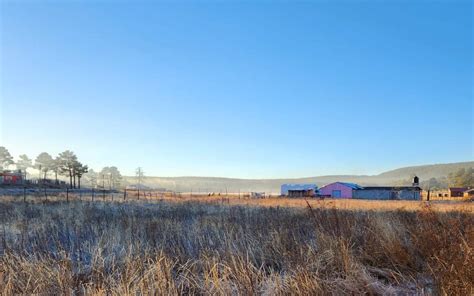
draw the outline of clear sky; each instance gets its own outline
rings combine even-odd
[[[277,1],[240,2],[212,1],[147,2],[83,1],[66,2],[58,1],[1,1],[1,50],[0,145],[7,147],[14,156],[25,153],[33,158],[43,150],[55,154],[67,149],[73,150],[83,162],[96,169],[114,164],[125,174],[132,174],[137,166],[142,166],[147,175],[168,176],[194,175],[252,178],[297,177],[330,174],[371,174],[406,165],[467,161],[474,159],[473,104],[473,1],[393,1],[389,3],[378,1],[313,1],[309,2]]]

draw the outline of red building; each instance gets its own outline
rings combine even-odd
[[[23,184],[23,175],[21,171],[2,171],[4,172],[0,172],[0,185],[19,185]]]

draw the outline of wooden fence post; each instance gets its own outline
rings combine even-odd
[[[66,199],[68,203],[69,201],[69,188],[66,188]]]
[[[26,187],[22,188],[24,189],[23,192],[23,200],[25,204],[26,202]]]
[[[92,188],[92,203],[94,201],[94,197],[95,193],[94,188]]]
[[[45,201],[46,200],[48,200],[47,191],[46,193],[46,188],[44,188]]]
[[[127,190],[125,187],[124,190],[124,202],[126,199]]]

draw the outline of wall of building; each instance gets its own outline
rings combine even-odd
[[[315,194],[314,190],[289,190],[288,193],[288,197],[314,197],[315,195]]]
[[[18,174],[6,173],[1,173],[0,176],[0,184],[7,185],[18,185],[23,183],[23,180],[22,175]]]
[[[464,192],[465,191],[469,189],[467,188],[449,188],[449,191],[450,197],[462,197]]]
[[[382,200],[398,200],[396,199],[405,200],[421,200],[421,191],[403,190],[395,191],[384,189],[362,189],[360,190],[354,190],[353,195],[353,199],[359,199]]]
[[[383,200],[390,200],[391,192],[392,191],[379,189],[363,190],[364,189],[360,190],[355,190],[353,194],[353,198],[356,199],[364,199]]]
[[[464,197],[474,197],[474,191],[470,190],[471,191],[465,191],[463,194]]]
[[[319,194],[322,195],[328,195],[332,196],[333,190],[340,190],[341,192],[341,197],[339,198],[352,198],[353,196],[353,190],[352,188],[347,186],[340,183],[332,183],[327,185],[320,188],[319,190]]]
[[[281,195],[288,195],[288,191],[291,190],[312,190],[315,192],[317,192],[317,186],[314,184],[283,184],[281,187]]]

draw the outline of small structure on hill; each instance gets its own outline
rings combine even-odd
[[[320,195],[324,197],[343,198],[351,198],[353,197],[353,193],[355,190],[359,190],[363,188],[363,187],[359,185],[354,183],[340,182],[335,182],[326,185],[320,188],[319,193]]]
[[[282,185],[281,186],[281,194],[282,196],[295,197],[315,197],[318,192],[318,188],[316,184],[284,184]]]

